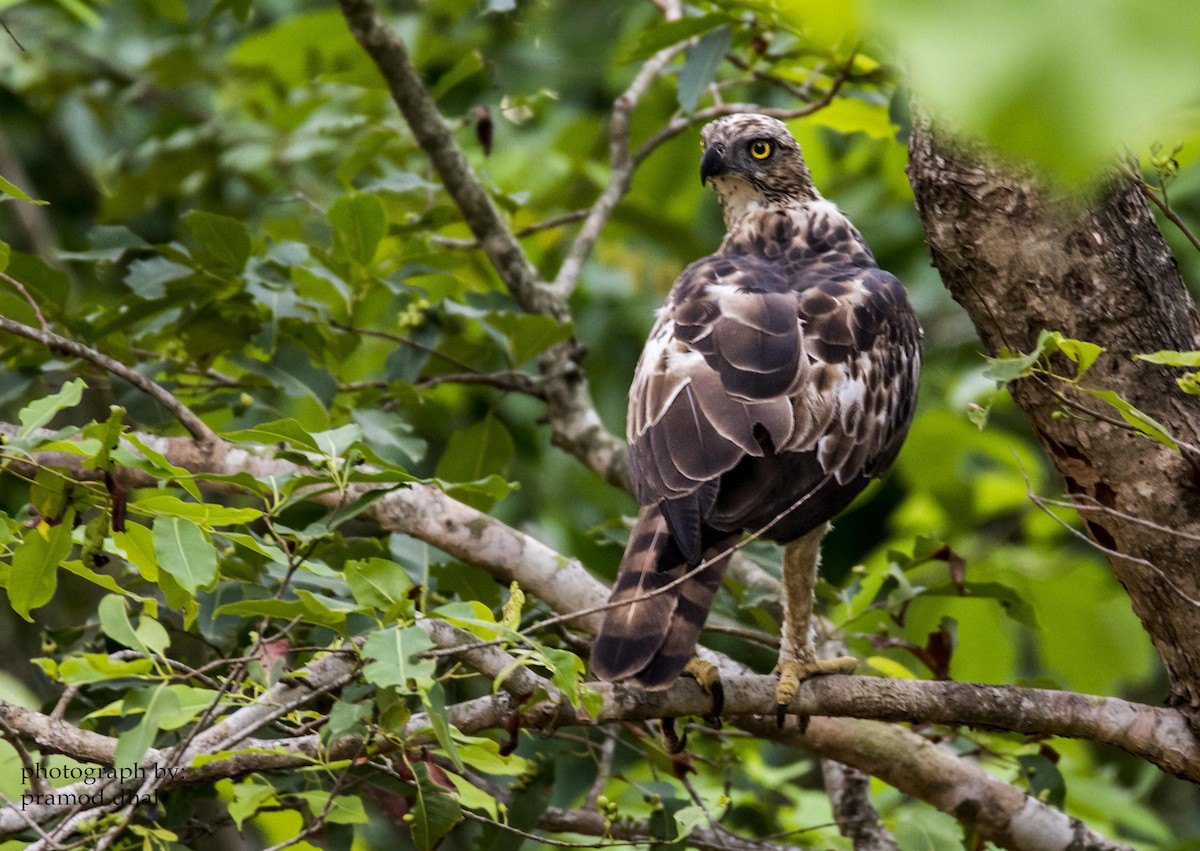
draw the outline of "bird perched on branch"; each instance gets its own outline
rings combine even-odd
[[[815,674],[853,671],[854,659],[818,660],[810,635],[810,619],[821,541],[832,519],[873,479],[882,475],[896,457],[913,417],[920,365],[920,329],[901,282],[878,267],[868,246],[848,219],[816,190],[798,144],[782,122],[761,115],[735,114],[711,122],[702,130],[701,180],[716,190],[728,232],[717,252],[689,265],[671,288],[638,364],[630,394],[627,431],[630,472],[640,510],[609,602],[623,604],[607,610],[590,662],[598,677],[660,690],[688,672],[713,693],[716,713],[720,698],[715,667],[694,657],[697,640],[733,549],[743,534],[783,543],[784,620],[776,704],[780,723],[802,680]]]

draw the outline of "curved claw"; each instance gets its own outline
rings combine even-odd
[[[672,756],[681,753],[686,746],[688,734],[685,726],[682,738],[676,734],[674,718],[662,718],[660,724],[660,739],[665,751]]]

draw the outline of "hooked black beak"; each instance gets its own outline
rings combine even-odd
[[[700,169],[700,177],[702,186],[712,178],[728,172],[728,168],[723,158],[721,150],[715,145],[706,149],[703,156]]]

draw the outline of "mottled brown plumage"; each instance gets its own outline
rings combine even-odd
[[[797,144],[782,123],[762,116],[733,114],[705,126],[701,174],[719,196],[728,232],[717,252],[688,266],[670,291],[639,362],[631,390],[627,431],[631,475],[641,508],[611,599],[634,602],[608,611],[592,655],[592,668],[599,677],[661,688],[671,684],[689,660],[726,565],[728,548],[745,532],[785,544],[819,530],[894,461],[914,410],[919,369],[919,328],[900,281],[880,268],[852,223],[816,191]],[[668,591],[645,598],[707,560],[712,563]]]

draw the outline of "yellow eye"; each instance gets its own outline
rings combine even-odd
[[[752,157],[759,160],[763,160],[770,156],[772,149],[769,143],[763,140],[759,140],[752,142],[749,146],[749,151]]]

